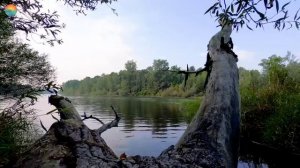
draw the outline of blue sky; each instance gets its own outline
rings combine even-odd
[[[215,19],[208,14],[204,16],[204,13],[214,1],[209,0],[205,1],[193,0],[188,1],[170,0],[120,0],[111,6],[117,10],[118,16],[114,15],[107,5],[99,6],[94,12],[88,12],[88,16],[77,16],[71,9],[53,1],[45,1],[45,7],[56,10],[61,14],[61,19],[67,26],[62,32],[61,36],[65,43],[59,46],[51,47],[42,45],[36,42],[38,40],[31,40],[31,45],[36,49],[49,55],[49,59],[57,72],[57,78],[59,83],[72,79],[82,79],[87,76],[93,77],[104,73],[117,72],[122,69],[124,69],[124,65],[127,60],[135,60],[139,69],[143,69],[151,65],[154,59],[167,59],[170,65],[178,65],[183,68],[187,64],[201,67],[205,62],[208,42],[213,35],[221,29],[216,27]],[[287,51],[291,51],[299,60],[300,52],[299,42],[300,38],[300,30],[293,29],[280,31],[274,30],[270,25],[263,29],[255,29],[251,31],[247,29],[239,30],[239,32],[233,32],[232,36],[235,46],[234,50],[239,56],[238,66],[244,67],[247,69],[261,69],[258,65],[263,58],[266,58],[274,54],[285,56]],[[293,6],[290,7],[291,12],[296,11],[300,6],[300,1],[293,1]]]

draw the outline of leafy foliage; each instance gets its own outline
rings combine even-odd
[[[291,28],[294,26],[299,30],[300,22],[300,13],[299,15],[300,6],[299,8],[292,18],[290,18],[289,13],[288,7],[292,4],[291,1],[281,4],[282,1],[276,0],[237,0],[229,1],[225,0],[221,1],[222,0],[217,0],[205,13],[209,13],[213,15],[218,20],[224,20],[229,23],[233,24],[234,27],[237,31],[245,25],[248,29],[253,30],[253,26],[258,27],[263,27],[267,24],[273,24],[274,28],[280,30],[287,28]]]
[[[202,74],[196,77],[192,76],[189,79],[185,88],[183,86],[183,76],[176,73],[168,71],[169,67],[169,63],[165,60],[158,59],[153,61],[153,65],[152,66],[142,70],[136,70],[136,63],[132,60],[127,62],[125,65],[125,70],[123,70],[118,73],[112,73],[108,75],[103,75],[92,78],[87,77],[81,81],[76,80],[72,80],[67,82],[63,84],[64,90],[64,94],[77,95],[119,95],[123,96],[130,95],[134,95],[165,96],[165,97],[169,96],[186,97],[193,96],[199,94],[203,91],[203,87],[205,79],[205,74]],[[171,66],[171,71],[177,71],[181,69],[176,66]],[[195,69],[192,65],[191,69]]]
[[[8,18],[6,19],[12,23],[11,27],[15,30],[19,30],[24,32],[28,35],[29,34],[34,34],[38,36],[43,40],[44,40],[51,45],[54,45],[55,42],[59,44],[62,44],[62,39],[58,38],[58,33],[59,35],[61,29],[65,27],[65,25],[59,21],[59,14],[55,11],[51,11],[46,9],[41,2],[41,0],[5,0],[0,2],[2,6],[12,3],[16,5],[18,10],[22,14],[18,17]],[[81,1],[75,0],[61,0],[66,5],[72,7],[77,14],[81,13],[84,14],[86,10],[95,10],[97,5],[102,3],[111,4],[114,0],[79,0]],[[115,9],[111,8],[114,12],[115,12]]]
[[[42,55],[37,52],[32,50],[28,46],[17,41],[13,36],[14,33],[10,23],[1,16],[0,17],[0,26],[4,29],[0,29],[0,102],[1,100],[0,109],[0,167],[5,166],[10,166],[8,161],[13,161],[17,156],[21,152],[26,148],[26,146],[32,142],[33,138],[37,138],[38,131],[34,129],[32,121],[34,118],[34,109],[29,108],[35,103],[40,92],[46,89],[43,85],[49,85],[49,81],[54,78],[54,70],[50,65],[47,59],[46,55]],[[53,88],[53,83],[49,86]],[[11,106],[10,103],[14,103]]]
[[[240,80],[240,87],[242,107],[242,135],[248,139],[273,145],[284,149],[300,151],[300,129],[300,108],[299,104],[300,96],[300,64],[290,52],[284,57],[273,55],[267,59],[263,59],[260,64],[263,68],[262,72],[255,70],[247,70],[243,68],[239,68]],[[118,73],[113,73],[92,78],[86,78],[81,81],[75,80],[69,81],[64,84],[65,93],[69,94],[82,95],[86,94],[91,95],[145,95],[187,97],[201,95],[203,88],[205,78],[205,74],[197,77],[191,76],[185,88],[183,88],[183,76],[160,69],[168,67],[167,61],[163,60],[157,61],[156,59],[151,67],[143,70],[129,71],[121,71]],[[186,113],[187,122],[191,119],[199,107],[199,100],[182,102],[181,106]],[[156,62],[164,62],[164,66],[157,66]],[[175,70],[179,70],[178,66],[173,66],[169,69]],[[133,75],[129,79],[129,75]],[[130,91],[130,88],[135,88]],[[131,83],[128,81],[135,81]]]
[[[291,1],[283,4],[279,3],[279,0],[239,0],[227,1],[215,0],[216,2],[204,13],[209,13],[214,15],[218,19],[224,20],[225,19],[231,22],[237,30],[245,25],[248,29],[253,30],[252,26],[258,27],[262,27],[266,24],[273,23],[275,29],[281,30],[287,27],[290,28],[294,26],[298,29],[300,25],[300,18],[299,9],[290,20],[288,8],[292,4]],[[19,30],[24,32],[27,34],[34,34],[40,37],[40,39],[44,40],[51,45],[56,43],[61,44],[63,40],[58,37],[61,29],[65,27],[65,25],[59,21],[59,14],[55,11],[46,10],[40,0],[5,0],[0,3],[4,6],[8,4],[13,3],[17,5],[18,10],[21,14],[19,17],[7,18],[7,21],[11,22],[13,30]],[[85,11],[90,10],[95,10],[98,4],[105,4],[109,5],[118,0],[60,0],[66,5],[72,7],[77,14],[85,14]],[[117,15],[116,10],[110,7],[113,12]],[[275,16],[268,16],[274,13],[275,11]],[[254,22],[254,25],[249,24]]]
[[[300,151],[300,143],[299,145],[300,137],[300,108],[299,104],[300,96],[300,87],[299,83],[300,77],[300,63],[294,59],[292,55],[289,52],[286,57],[282,57],[274,55],[267,59],[263,59],[260,65],[263,67],[263,72],[242,70],[240,68],[240,81],[242,104],[242,134],[249,139],[267,143],[284,149]]]
[[[53,74],[54,70],[49,63],[46,55],[42,55],[37,52],[32,50],[25,44],[12,40],[0,40],[0,46],[1,44],[0,53],[0,94],[4,96],[16,97],[24,95],[29,93],[36,89],[40,88],[40,86],[44,85],[54,78]]]
[[[13,161],[17,159],[18,154],[26,150],[27,145],[31,144],[35,140],[41,135],[41,132],[33,126],[34,112],[31,108],[31,110],[25,109],[25,112],[19,110],[22,109],[18,106],[14,106],[16,109],[11,108],[7,108],[3,110],[0,114],[0,128],[1,126],[0,133],[0,167],[5,166],[10,167]],[[15,113],[15,110],[19,112],[20,113]]]

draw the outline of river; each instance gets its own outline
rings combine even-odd
[[[113,128],[106,131],[102,135],[106,142],[118,156],[124,152],[128,155],[158,156],[162,151],[171,145],[175,144],[183,133],[188,124],[188,120],[181,109],[181,102],[189,99],[163,98],[135,97],[69,97],[72,102],[80,114],[87,113],[87,115],[92,115],[99,118],[104,122],[108,122],[114,119],[114,114],[110,107],[112,104],[121,117],[118,127]],[[39,100],[35,106],[38,111],[37,123],[41,120],[47,129],[48,129],[55,120],[49,115],[43,115],[46,113],[55,108],[48,103],[48,96],[44,95]],[[245,161],[240,160],[237,168],[251,168],[253,167],[270,168],[263,160]],[[102,125],[98,121],[90,119],[85,121],[86,125],[92,129],[96,129]],[[58,118],[57,114],[54,115]]]

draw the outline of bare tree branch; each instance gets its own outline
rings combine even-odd
[[[102,134],[104,132],[108,129],[112,128],[113,127],[118,127],[118,124],[121,118],[119,117],[113,106],[111,106],[112,109],[115,114],[115,119],[109,123],[103,125],[103,126],[96,130],[96,131],[98,134]]]
[[[82,121],[86,120],[87,119],[94,119],[101,123],[103,125],[105,124],[98,118],[91,116],[93,115],[88,116],[87,117],[86,112],[83,113],[85,114],[80,116],[83,117]]]

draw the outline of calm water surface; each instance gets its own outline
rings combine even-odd
[[[87,115],[92,115],[99,118],[105,122],[109,122],[115,118],[114,114],[110,107],[112,104],[118,113],[122,117],[119,123],[119,127],[115,127],[106,131],[102,135],[106,142],[118,156],[124,152],[128,155],[158,156],[162,151],[171,145],[175,145],[186,128],[188,120],[180,109],[180,102],[185,101],[189,99],[162,98],[151,98],[119,97],[69,97],[72,102],[80,114],[87,113]],[[36,104],[36,108],[39,109],[39,116],[37,121],[41,120],[48,129],[55,120],[50,115],[42,115],[55,108],[48,103],[48,96],[45,95],[40,98],[38,103]],[[254,167],[265,168],[269,166],[262,161],[258,164],[252,161],[244,162],[239,160],[239,168],[250,168]],[[101,126],[99,122],[90,119],[85,121],[88,127],[95,129]]]
[[[158,156],[162,150],[177,142],[179,138],[183,133],[187,126],[187,121],[180,109],[179,99],[155,98],[139,98],[117,97],[69,97],[72,102],[80,114],[87,113],[87,115],[92,115],[99,118],[104,122],[109,122],[115,118],[114,114],[110,107],[112,104],[121,117],[119,124],[119,127],[115,127],[104,132],[102,135],[106,142],[113,150],[118,155],[124,152],[129,155],[133,155]],[[54,106],[46,105],[48,96],[43,96],[37,104],[37,108],[41,111],[39,114],[44,114],[53,109],[54,109]],[[40,116],[39,118],[48,129],[55,120],[50,116]],[[85,121],[88,127],[95,129],[101,126],[101,124],[95,120],[90,119]]]

